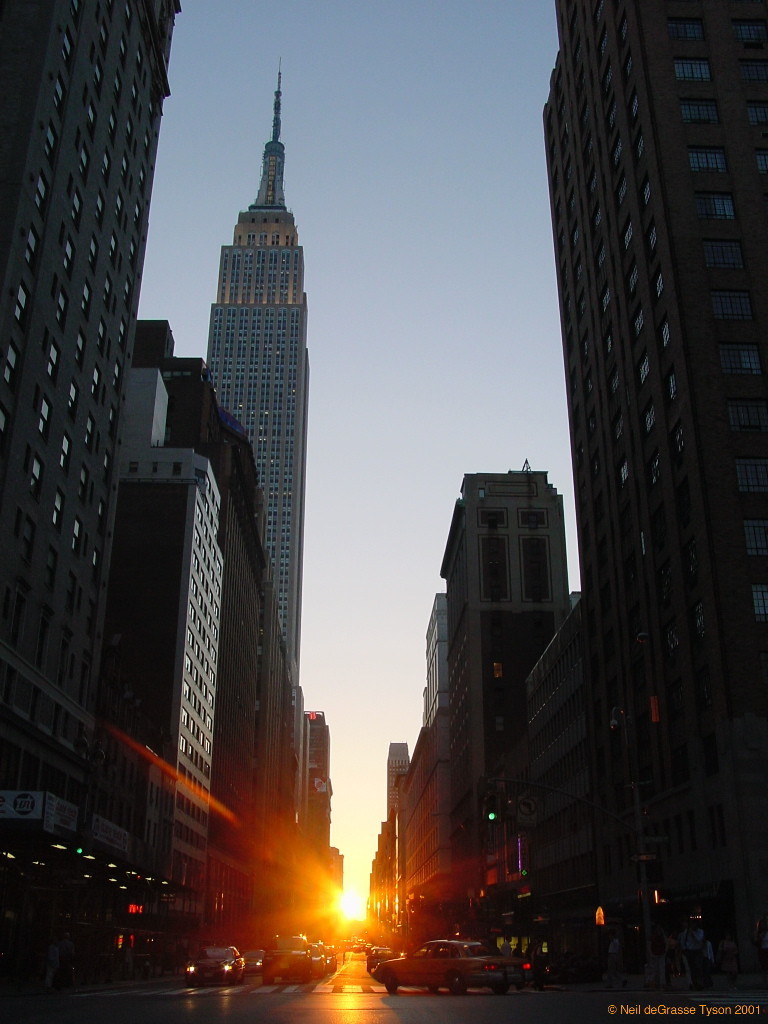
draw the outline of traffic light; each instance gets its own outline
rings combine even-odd
[[[491,791],[485,795],[483,802],[483,817],[485,821],[492,822],[498,820],[499,814],[497,795]]]

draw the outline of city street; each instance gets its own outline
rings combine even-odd
[[[51,994],[0,994],[0,1018],[6,1024],[131,1024],[137,1020],[145,1024],[173,1024],[177,1022],[244,1024],[296,1024],[465,1024],[470,1020],[475,1024],[513,1021],[518,1024],[565,1024],[572,1022],[595,1024],[614,1018],[681,1016],[701,1018],[724,1014],[750,1016],[768,1017],[768,994],[764,992],[714,993],[646,993],[631,986],[615,994],[592,985],[538,992],[528,988],[499,997],[486,990],[470,990],[465,996],[433,995],[423,990],[404,988],[392,997],[367,974],[363,957],[349,961],[334,974],[314,983],[262,986],[260,980],[248,980],[245,985],[191,989],[180,984],[178,977],[107,989]]]

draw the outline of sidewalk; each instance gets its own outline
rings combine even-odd
[[[762,976],[758,973],[746,973],[738,976],[735,991],[728,989],[726,976],[716,973],[712,980],[712,987],[705,990],[691,990],[686,987],[673,987],[668,990],[653,990],[645,987],[643,974],[625,975],[626,985],[620,988],[608,988],[605,983],[587,983],[559,986],[565,990],[586,990],[636,994],[640,992],[650,996],[685,996],[696,1002],[703,1002],[716,998],[719,1002],[724,998],[737,1002],[759,1001],[768,1004],[768,989],[763,985]]]
[[[3,979],[0,983],[0,1001],[9,998],[24,996],[47,995],[65,996],[69,993],[83,993],[88,992],[111,991],[122,989],[128,989],[138,986],[158,986],[163,983],[178,984],[184,984],[184,973],[177,974],[165,974],[159,977],[123,979],[77,983],[70,989],[46,989],[42,979],[21,980]]]

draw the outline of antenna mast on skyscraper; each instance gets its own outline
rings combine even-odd
[[[279,142],[281,126],[280,114],[281,92],[281,59],[280,57],[277,84],[277,89],[275,93],[273,123],[272,141]]]

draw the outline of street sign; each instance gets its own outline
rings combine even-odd
[[[537,815],[537,801],[533,796],[525,794],[518,798],[517,807],[517,818],[519,826],[534,825]]]

